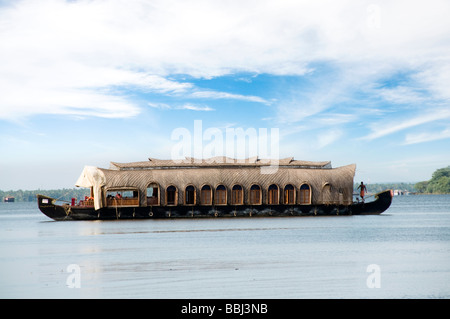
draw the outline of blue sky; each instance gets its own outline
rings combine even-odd
[[[357,163],[355,182],[415,182],[429,179],[435,169],[450,165],[450,26],[447,16],[450,8],[448,1],[248,1],[175,1],[98,1],[21,0],[0,2],[0,145],[0,190],[72,187],[85,165],[108,167],[110,161],[121,162],[142,161],[149,157],[169,158],[176,142],[170,136],[179,127],[194,132],[194,120],[201,120],[203,129],[216,128],[225,133],[227,128],[277,128],[279,132],[279,156],[314,161],[330,160],[334,167]]]

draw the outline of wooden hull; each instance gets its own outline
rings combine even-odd
[[[378,193],[374,201],[365,203],[357,203],[350,205],[264,205],[214,206],[160,206],[138,207],[109,207],[96,210],[92,207],[72,206],[66,204],[62,205],[56,205],[54,199],[42,195],[38,195],[38,204],[40,211],[50,218],[58,221],[67,220],[105,220],[128,219],[140,219],[183,218],[205,218],[234,217],[265,217],[300,216],[357,215],[380,214],[389,208],[392,199],[391,190]]]

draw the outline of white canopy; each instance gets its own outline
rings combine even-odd
[[[85,166],[82,172],[75,185],[75,186],[80,187],[93,188],[94,200],[94,206],[96,210],[100,209],[102,206],[102,198],[101,187],[105,185],[106,181],[105,175],[99,168],[92,166]]]

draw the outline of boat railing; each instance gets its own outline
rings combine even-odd
[[[94,207],[94,201],[93,199],[89,199],[87,200],[80,200],[78,206],[87,207]]]
[[[139,206],[139,199],[137,198],[107,198],[107,206],[111,207],[126,206]]]

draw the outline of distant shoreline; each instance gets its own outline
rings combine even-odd
[[[33,202],[37,201],[36,194],[46,195],[59,200],[64,201],[69,201],[73,198],[82,199],[86,196],[89,196],[90,190],[85,188],[64,188],[60,189],[56,189],[46,190],[42,189],[32,190],[10,190],[6,191],[0,190],[0,199],[3,203],[5,197],[14,197],[15,202]]]

